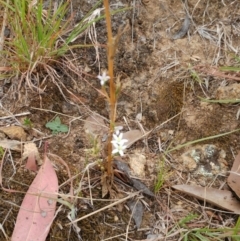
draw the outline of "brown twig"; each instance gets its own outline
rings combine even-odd
[[[109,117],[110,121],[110,133],[108,141],[108,154],[106,166],[108,177],[112,177],[112,144],[111,142],[114,129],[115,116],[116,116],[115,112],[116,106],[116,89],[114,81],[114,70],[113,68],[114,64],[113,62],[116,45],[113,37],[112,34],[111,19],[109,7],[109,2],[108,0],[104,0],[105,13],[106,17],[107,34],[108,38],[107,50],[108,68],[108,74],[110,78],[110,113]]]

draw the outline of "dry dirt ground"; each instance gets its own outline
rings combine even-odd
[[[68,215],[70,211],[68,207],[62,206],[54,221],[47,240],[56,241],[81,240],[144,240],[158,234],[158,240],[180,240],[181,234],[180,228],[174,229],[175,233],[169,234],[170,230],[183,218],[192,213],[198,214],[198,218],[191,222],[189,229],[196,227],[234,227],[237,216],[225,212],[172,189],[173,185],[186,183],[219,188],[224,186],[227,174],[240,147],[239,132],[181,148],[171,152],[163,158],[163,152],[190,141],[231,131],[239,128],[239,121],[237,115],[239,108],[237,104],[225,104],[204,102],[199,98],[210,99],[239,99],[240,95],[237,73],[218,72],[214,67],[238,65],[235,57],[239,56],[240,36],[240,3],[236,0],[195,0],[181,1],[177,0],[125,1],[112,1],[113,7],[133,6],[130,10],[112,16],[114,35],[120,27],[124,28],[124,33],[119,40],[115,58],[115,75],[121,75],[122,90],[118,101],[117,122],[124,126],[124,130],[141,128],[146,132],[153,130],[144,140],[140,140],[128,149],[123,159],[127,163],[131,164],[132,156],[141,156],[144,161],[144,172],[137,177],[153,192],[159,171],[164,168],[165,172],[163,185],[154,198],[144,195],[142,199],[145,204],[143,218],[140,228],[136,229],[126,202],[95,214],[76,223],[81,230],[79,234],[72,226],[66,226],[69,222]],[[84,121],[90,115],[95,112],[108,119],[108,106],[106,100],[95,90],[101,88],[97,77],[100,69],[107,69],[105,44],[106,40],[105,22],[101,21],[96,24],[96,31],[100,45],[97,56],[95,48],[79,48],[67,56],[73,63],[76,73],[57,65],[53,66],[66,89],[59,85],[63,92],[48,77],[42,86],[46,86],[44,93],[33,92],[23,83],[19,91],[18,79],[2,80],[1,117],[10,116],[9,118],[1,118],[1,126],[23,124],[25,116],[13,117],[19,113],[28,112],[34,129],[26,129],[28,142],[34,140],[42,154],[44,140],[49,141],[49,152],[59,155],[68,165],[74,178],[74,189],[78,188],[81,181],[81,197],[89,197],[88,175],[82,176],[82,171],[88,164],[101,160],[101,151],[94,154],[93,144],[85,134]],[[25,192],[36,174],[25,171],[20,152],[8,151],[4,162],[2,173],[4,186]],[[6,234],[10,237],[14,227],[14,223],[24,194],[12,194],[0,190],[0,221]],[[80,199],[75,203],[77,218],[81,217],[107,205],[101,199],[101,186],[100,181],[101,173],[96,167],[89,170],[93,198],[98,199],[92,203],[86,199]],[[213,147],[216,152],[214,162],[220,156],[220,168],[216,171],[206,162],[196,164],[184,159],[183,154],[201,149],[205,145]],[[58,114],[62,122],[70,126],[70,133],[53,135],[44,125]],[[95,1],[72,0],[73,11],[77,12],[75,22],[79,21],[91,8]],[[69,190],[69,183],[64,183],[69,179],[65,167],[53,159],[61,187],[59,192],[67,194]],[[186,11],[189,15],[190,25],[186,34],[180,38],[176,37],[186,18]],[[116,198],[121,198],[125,192],[134,192],[130,187],[116,183]],[[75,41],[91,43],[87,34]],[[0,229],[0,240],[5,240],[4,233]],[[44,73],[39,74],[44,79]]]

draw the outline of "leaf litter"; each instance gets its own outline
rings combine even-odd
[[[177,185],[171,186],[175,189],[178,190],[203,201],[206,202],[213,204],[213,205],[221,208],[227,210],[234,212],[236,214],[240,214],[240,202],[234,197],[232,192],[227,190],[220,190],[213,188],[204,187],[192,185],[188,185],[184,184],[182,185]]]
[[[227,182],[229,186],[234,192],[238,197],[239,199],[240,197],[240,152],[239,152],[234,161],[232,168],[230,172],[230,174],[227,179]]]
[[[39,154],[38,150],[35,143],[26,143],[24,146],[24,151],[21,159],[23,160],[27,158],[27,160],[25,168],[32,171],[37,171],[38,167],[38,166],[42,165],[42,161]]]
[[[0,146],[7,149],[16,151],[20,152],[21,151],[21,147],[22,143],[19,141],[15,140],[3,139],[4,140],[0,140]]]
[[[131,170],[128,166],[128,164],[127,164],[122,161],[115,159],[114,160],[114,164],[117,168],[117,169],[121,171],[122,176],[123,175],[125,180],[127,184],[133,187],[137,190],[151,197],[155,197],[154,193],[149,190],[145,184],[143,184],[140,180],[131,177]]]
[[[10,139],[24,141],[26,141],[27,137],[27,134],[24,129],[20,126],[9,126],[5,127],[2,127],[1,126],[0,131],[7,135]]]
[[[90,135],[94,138],[100,137],[100,138],[103,142],[107,140],[108,133],[109,129],[106,124],[105,122],[105,118],[102,116],[96,113],[92,113],[85,121],[84,126],[85,133],[88,135]],[[135,129],[124,132],[123,133],[123,139],[124,139],[128,140],[127,144],[126,142],[127,148],[129,148],[135,143],[146,136],[146,133],[145,135],[139,130],[138,130]]]
[[[20,208],[18,214],[14,230],[12,236],[12,241],[30,241],[34,240],[39,241],[45,241],[49,231],[55,215],[56,206],[58,194],[58,179],[55,171],[51,163],[46,154],[45,153],[44,161],[43,165],[39,169],[38,173],[30,186],[24,198]]]
[[[132,199],[134,200],[129,200],[127,203],[127,205],[131,211],[132,213],[132,217],[135,223],[137,229],[139,229],[141,225],[142,221],[142,219],[144,212],[144,208],[142,203],[139,199],[137,200]]]
[[[165,21],[161,21],[161,28],[159,32],[160,33],[158,33],[159,27],[157,26],[158,22],[152,22],[151,21],[151,26],[154,26],[154,39],[149,39],[149,38],[144,36],[144,27],[145,24],[149,24],[149,17],[153,19],[154,16],[153,16],[150,11],[150,15],[147,11],[150,9],[146,9],[148,10],[146,11],[148,16],[142,20],[141,19],[142,16],[140,16],[139,20],[144,21],[140,24],[143,26],[142,30],[143,36],[143,43],[144,41],[144,37],[145,39],[146,37],[144,45],[145,44],[147,48],[149,40],[154,41],[155,44],[156,42],[156,46],[155,45],[154,48],[156,47],[156,50],[161,49],[162,47],[162,45],[168,46],[171,51],[174,49],[171,47],[171,43],[167,42],[167,45],[165,45],[164,40],[160,43],[158,43],[158,34],[160,35],[159,37],[164,36],[164,33],[162,34],[163,31],[165,31],[164,25]],[[185,64],[187,60],[188,62],[189,60],[189,56],[191,56],[192,55],[187,55],[189,54],[185,46],[183,46],[185,39],[183,39],[175,41],[175,46],[176,44],[177,51],[175,51],[176,49],[173,51],[175,56],[174,55],[175,60],[179,58],[180,62],[179,60],[180,63],[182,59],[180,58],[179,53],[184,57],[186,57],[186,59],[184,61]],[[163,51],[158,57],[159,63],[161,62],[164,65],[164,63],[168,63],[172,61],[171,57],[172,59],[171,53],[167,52],[167,49],[166,52],[168,55],[167,54],[167,59],[166,56]],[[154,79],[155,82],[159,76],[159,72],[155,77],[156,72],[151,73],[152,70],[153,72],[155,67],[151,60],[150,58],[150,60],[147,58],[143,58],[146,59],[152,65],[151,70],[150,72],[148,68],[147,74],[147,78],[146,79]],[[189,44],[186,46],[188,46],[190,51],[192,51],[193,54],[196,54],[197,48],[196,48],[196,52],[195,49],[196,46],[194,46],[194,34],[190,33],[192,35],[188,36],[191,37],[191,43],[189,40]],[[125,71],[129,76],[133,77],[134,77],[132,82],[138,82],[139,79],[137,79],[138,77],[135,72],[134,75],[134,76],[131,75],[131,71],[130,74],[127,69],[128,66],[124,65],[126,66],[126,69],[124,69],[124,73]],[[194,8],[198,9],[199,10],[194,12],[202,12],[201,11],[201,1],[199,1],[199,5],[192,2],[190,3],[193,4]],[[139,41],[139,51],[138,55],[140,56],[145,54],[146,50],[144,53],[141,51],[141,44]],[[146,3],[145,2],[149,5],[152,5],[151,7],[155,6],[151,4],[157,1],[142,1],[142,2]],[[141,81],[141,85],[139,85],[139,87],[140,91],[145,90],[141,88],[144,84],[145,80],[144,79],[142,80]],[[139,64],[139,67],[143,69],[143,71],[146,71],[145,67],[138,63],[140,62],[138,60],[137,64]],[[209,12],[206,11],[207,15],[211,15],[213,9],[209,9]],[[207,8],[211,7],[211,4],[216,4],[216,2],[211,3],[211,0],[209,3],[209,6],[206,7],[206,10],[208,10]],[[159,20],[159,16],[161,16],[158,12],[159,9],[156,8],[157,13],[157,20]],[[137,72],[138,70],[139,76],[143,74],[140,69],[136,68]],[[83,240],[95,240],[90,236]],[[48,98],[43,98],[43,106],[46,106],[45,99],[47,99]],[[91,220],[91,227],[96,223],[92,222],[95,220]],[[198,17],[198,14],[196,13],[196,16],[193,16],[194,20]],[[157,66],[158,69],[163,67],[165,66],[160,65]],[[169,16],[171,16],[171,14],[167,14],[169,15],[165,18],[169,20]],[[166,225],[165,224],[163,219],[162,222],[162,226]],[[139,239],[135,237],[135,233],[134,235],[134,240],[139,240]],[[94,231],[97,232],[97,227],[96,229],[94,225]],[[172,237],[168,236],[164,238],[167,239]],[[195,22],[199,24],[202,21],[198,21]],[[163,194],[164,196],[164,189],[161,193],[161,195]],[[96,232],[94,237],[93,235],[93,237],[97,239],[96,234]],[[176,240],[176,237],[173,236],[173,240]],[[220,53],[219,56],[222,56],[223,52]],[[143,119],[146,117],[145,113],[143,113],[144,117]],[[153,161],[148,158],[148,162]],[[173,4],[177,4],[178,1],[174,2],[176,3],[171,3]],[[202,57],[200,52],[201,59],[204,59],[203,56]],[[38,121],[39,119],[39,115],[36,119]],[[70,151],[71,152],[69,149],[68,155],[70,155]],[[219,15],[219,18],[223,17],[221,16],[223,15]],[[133,66],[128,67],[134,69]],[[123,90],[127,92],[125,93],[128,94],[126,89]],[[180,216],[176,215],[176,219]],[[201,47],[203,46],[202,42],[201,44],[200,43]],[[209,42],[206,44],[210,46]],[[185,50],[187,54],[185,54],[184,52]],[[211,56],[211,60],[212,62],[212,57],[214,56]],[[149,65],[145,66],[149,68]],[[126,106],[128,109],[130,108],[126,105]],[[78,166],[73,167],[76,168],[78,168]],[[221,4],[222,3],[219,3],[219,7]],[[135,80],[135,76],[136,78],[137,81],[135,81]],[[106,214],[106,218],[108,215],[109,214]],[[159,49],[159,44],[161,44]],[[192,49],[192,45],[194,48],[194,49]],[[205,52],[206,49],[203,48]],[[151,31],[152,33],[152,29],[151,27]],[[179,43],[179,47],[178,49],[178,45]],[[94,70],[94,66],[92,69]],[[168,70],[168,74],[170,73]],[[128,88],[131,89],[132,92],[132,88]],[[84,92],[86,91],[84,88]],[[59,223],[55,225],[57,226]],[[101,41],[100,37],[99,40]],[[136,86],[133,86],[133,87],[134,88]],[[66,147],[64,146],[65,147],[61,149],[63,149]],[[174,5],[170,6],[173,7],[173,6]],[[176,14],[178,14],[177,11]],[[224,41],[225,40],[221,41],[224,42]],[[138,59],[141,60],[141,58]],[[161,59],[162,57],[163,61]],[[165,60],[168,59],[168,61]],[[145,99],[142,100],[145,101]],[[145,104],[148,105],[148,103]],[[82,161],[82,160],[83,159],[79,160]],[[211,17],[213,16],[208,16]],[[170,25],[172,24],[171,22]],[[200,42],[199,40],[198,43]],[[179,74],[178,72],[177,75]],[[150,83],[145,83],[148,84]],[[133,113],[128,113],[131,114]],[[230,144],[229,142],[228,145]],[[222,2],[224,2],[223,0]],[[224,12],[223,10],[222,12]],[[156,19],[155,20],[152,21],[155,21]],[[167,20],[166,22],[168,22]],[[156,25],[154,24],[156,23]],[[155,31],[156,29],[156,33]],[[128,42],[127,40],[126,42]],[[156,52],[155,50],[154,52]],[[79,130],[78,128],[77,130]],[[75,149],[74,151],[76,151]],[[174,180],[176,180],[175,178]],[[112,225],[112,223],[110,224]],[[111,227],[112,230],[112,226]],[[73,2],[74,4],[74,1]],[[165,6],[165,3],[164,4]],[[181,10],[182,12],[182,9]],[[205,12],[204,13],[205,15]],[[207,19],[206,20],[207,22]],[[155,25],[152,25],[153,24]],[[135,32],[135,29],[134,30]],[[222,48],[221,49],[222,51]],[[216,77],[216,74],[215,75]],[[164,80],[165,82],[165,79]],[[145,109],[145,106],[144,107]],[[72,163],[72,160],[71,161]],[[184,180],[185,182],[185,179]],[[171,200],[172,202],[172,199]],[[155,227],[155,224],[154,225]],[[83,226],[84,228],[84,225]],[[160,238],[159,239],[160,241]]]
[[[221,208],[232,212],[236,214],[240,214],[240,200],[239,202],[240,194],[240,190],[239,186],[240,180],[240,151],[237,156],[235,158],[232,168],[229,175],[227,179],[227,182],[232,191],[226,190],[221,190],[213,188],[207,187],[196,186],[184,184],[182,185],[175,185],[171,187],[175,189],[185,193],[191,196],[193,196],[205,202],[207,202]],[[234,197],[236,193],[237,197]]]

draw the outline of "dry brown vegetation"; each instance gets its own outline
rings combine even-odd
[[[228,68],[223,71],[222,66],[233,67],[239,71],[240,3],[235,0],[217,0],[159,1],[121,0],[111,2],[113,11],[128,6],[132,8],[112,15],[112,25],[113,35],[117,36],[119,29],[125,30],[119,39],[114,60],[114,71],[121,84],[121,92],[118,100],[116,122],[123,127],[123,131],[137,130],[134,143],[128,148],[124,157],[116,160],[113,164],[115,175],[111,196],[102,197],[103,178],[102,173],[102,161],[106,156],[106,141],[109,123],[109,106],[102,92],[99,81],[96,77],[100,72],[108,67],[106,50],[107,38],[106,24],[104,19],[97,21],[94,28],[88,28],[69,44],[78,48],[71,48],[59,57],[38,66],[31,66],[17,73],[10,68],[6,53],[2,51],[0,89],[1,102],[0,117],[0,144],[2,153],[1,172],[2,188],[20,191],[12,194],[1,188],[0,195],[0,240],[7,240],[12,234],[18,212],[24,196],[37,173],[25,169],[23,146],[30,142],[36,143],[41,158],[44,153],[43,143],[47,140],[49,144],[49,158],[54,166],[59,182],[59,201],[57,205],[58,210],[46,241],[69,240],[152,240],[240,240],[238,212],[199,198],[194,192],[180,191],[173,186],[186,184],[231,191],[231,196],[239,195],[227,186],[227,178],[240,147],[239,132],[239,101],[240,97],[239,72]],[[97,1],[72,0],[67,14],[70,30],[82,20]],[[15,37],[10,21],[12,17],[6,18],[5,6],[1,1],[1,36],[0,46],[3,51],[11,47],[8,43]],[[45,125],[56,117],[60,117],[62,123],[69,127],[69,132],[54,134]],[[137,193],[136,184],[132,183],[135,177],[149,189],[142,193]],[[69,34],[66,30],[53,48],[58,49]],[[70,225],[69,212],[75,210],[76,225]],[[50,154],[58,155],[66,163],[71,173],[71,179],[65,166],[57,157]],[[184,36],[178,38],[186,29],[186,13],[190,23]],[[141,203],[137,217],[131,209]],[[74,201],[70,202],[65,196],[74,193]],[[5,129],[10,126],[18,127],[9,132]],[[117,162],[122,160],[127,166],[123,166]],[[64,205],[63,200],[68,201],[71,205]],[[2,146],[5,139],[7,146]]]

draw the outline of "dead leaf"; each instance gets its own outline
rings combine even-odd
[[[94,139],[95,138],[98,136],[103,136],[105,133],[107,136],[108,132],[108,128],[105,124],[104,119],[104,117],[95,113],[94,113],[91,115],[85,120],[84,129],[86,133],[91,135]]]
[[[126,184],[127,185],[132,186],[133,184],[132,179],[131,181],[130,173],[131,173],[130,169],[127,164],[122,161],[116,159],[118,158],[116,156],[113,162],[114,174],[114,179],[116,179],[116,181],[120,181]]]
[[[39,155],[38,148],[37,148],[35,143],[26,143],[24,146],[24,151],[22,156],[22,160],[28,158],[26,164],[25,168],[32,171],[37,171],[37,165],[41,165],[42,163],[42,162]],[[37,160],[37,164],[36,162]]]
[[[26,141],[27,137],[27,135],[24,130],[21,126],[9,126],[7,127],[2,127],[1,126],[0,131],[7,135],[10,139],[16,139],[22,141]]]
[[[109,187],[107,179],[108,176],[107,173],[104,173],[101,177],[102,194],[102,198],[106,197],[109,192]]]
[[[51,153],[47,154],[53,157],[57,159],[55,160],[61,163],[61,164],[65,166],[66,170],[67,171],[70,182],[70,192],[69,190],[70,197],[69,197],[72,203],[74,201],[74,197],[73,184],[73,177],[72,179],[69,167],[65,161],[60,157],[54,154]]]
[[[117,169],[124,173],[130,178],[131,170],[128,165],[128,164],[122,161],[117,159],[117,157],[116,156],[114,160],[113,161],[113,162]]]
[[[121,173],[123,178],[120,178],[120,177],[116,175],[116,171],[115,173],[116,177],[120,179],[125,183],[132,186],[137,190],[140,191],[145,194],[151,197],[155,197],[154,193],[153,193],[140,181],[136,179],[130,177],[131,171],[127,164],[115,158],[114,161],[114,165]]]
[[[142,202],[139,200],[131,200],[127,202],[127,205],[132,212],[132,217],[134,221],[137,228],[138,230],[140,227],[142,222],[142,218],[144,213],[144,208]]]
[[[142,193],[147,195],[151,197],[155,197],[154,193],[150,191],[147,187],[148,186],[145,186],[142,182],[137,179],[132,178],[133,186],[135,189],[141,191]]]
[[[28,156],[27,162],[26,163],[25,168],[31,171],[32,171],[36,172],[38,168],[36,164],[36,159],[34,153],[30,153]]]
[[[227,182],[230,187],[236,194],[240,199],[240,196],[240,165],[240,152],[239,152],[234,161],[229,177],[228,176]]]
[[[44,241],[48,234],[51,225],[53,221],[56,208],[56,203],[58,188],[58,180],[55,171],[46,155],[45,154],[44,163],[39,170],[39,171],[28,190],[24,198],[19,211],[16,222],[11,241],[33,241],[31,240]]]
[[[237,199],[233,197],[232,191],[213,189],[215,188],[210,188],[197,186],[185,185],[176,185],[172,187],[177,190],[181,191],[187,194],[195,197],[199,199],[210,203],[216,206],[233,212],[237,214],[240,214],[240,203]]]
[[[123,139],[127,139],[129,141],[126,144],[128,149],[131,145],[132,145],[137,141],[141,139],[143,136],[142,132],[139,130],[130,130],[130,131],[123,133]]]
[[[20,141],[14,140],[2,139],[4,140],[0,140],[0,146],[4,148],[16,151],[21,151],[21,145],[22,143]]]
[[[106,142],[108,138],[108,132],[109,128],[106,126],[104,121],[104,117],[95,113],[91,114],[86,120],[84,125],[84,129],[86,134],[86,140],[88,140],[91,145],[94,145],[94,147],[102,149],[103,155],[105,156],[107,155],[106,152],[107,145],[102,145],[104,141],[105,142]]]

